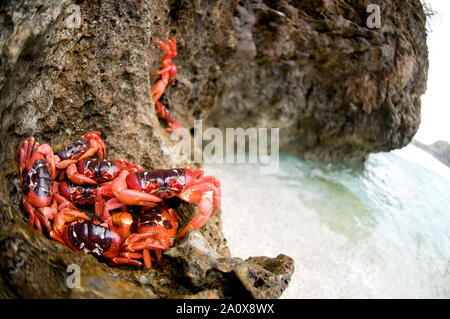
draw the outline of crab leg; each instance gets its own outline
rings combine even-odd
[[[29,225],[32,229],[35,224],[37,230],[41,233],[42,233],[42,228],[38,218],[37,217],[38,212],[34,209],[34,207],[27,202],[25,201],[27,200],[23,199],[22,202],[25,209],[29,214]]]
[[[54,181],[56,174],[56,167],[54,155],[50,145],[46,144],[41,144],[37,149],[38,152],[44,155],[47,162],[50,166],[50,170],[52,178]]]
[[[148,238],[152,238],[157,236],[159,234],[156,232],[149,232],[145,233],[140,233],[142,234],[135,233],[129,236],[125,242],[124,245],[126,247],[129,245]]]
[[[95,201],[95,212],[97,216],[103,220],[104,213],[105,207],[105,201],[104,197],[114,198],[114,194],[112,192],[111,186],[111,182],[107,182],[103,184],[102,185],[102,186],[98,188]]]
[[[169,46],[169,48],[164,42],[160,41],[153,41],[153,43],[155,43],[159,44],[161,48],[165,51],[165,53],[162,58],[163,63],[175,57],[176,57],[177,53],[176,48],[176,42],[175,38],[172,37],[172,39],[165,39],[167,42]]]
[[[137,242],[127,245],[126,248],[127,251],[137,251],[145,249],[158,250],[158,249],[162,250],[166,250],[168,247],[165,245],[156,240],[149,238],[145,240],[140,242]]]
[[[197,229],[203,226],[211,215],[215,213],[220,208],[221,204],[220,197],[221,193],[220,188],[220,182],[211,176],[206,176],[196,181],[182,193],[178,196],[182,199],[188,202],[198,203],[199,212],[188,224],[182,231],[178,237],[183,237],[188,229]],[[217,208],[213,211],[214,205]]]
[[[197,229],[203,226],[207,221],[212,214],[212,203],[209,210],[203,210],[203,211],[199,209],[199,213],[194,217],[182,231],[179,235],[178,237],[180,238],[184,236],[187,230],[192,229]]]
[[[76,206],[59,193],[59,183],[55,181],[53,181],[52,184],[52,189],[53,197],[57,202],[59,204],[58,209],[58,211],[62,210],[63,208],[67,208],[75,210],[76,208]]]
[[[126,176],[130,173],[126,170],[122,170],[120,174],[111,184],[112,193],[113,193],[117,200],[127,205],[140,205],[144,206],[149,205],[149,206],[154,205],[155,202],[161,202],[162,199],[150,194],[143,192],[137,190],[127,189]]]
[[[30,141],[32,141],[35,137],[31,136],[20,143],[17,149],[16,153],[19,164],[19,171],[22,172],[25,166],[27,159],[30,155],[29,151],[29,147]]]
[[[67,166],[66,173],[68,177],[73,183],[78,184],[85,184],[96,185],[97,183],[96,181],[90,178],[79,173],[76,164],[72,163],[68,167]]]
[[[143,255],[142,253],[143,257],[145,266],[149,269],[151,269],[152,265],[152,262],[150,254],[148,249],[143,249]]]
[[[77,160],[69,159],[65,160],[63,160],[58,162],[56,165],[57,168],[60,169],[66,169],[68,166],[77,162]]]
[[[60,211],[56,216],[54,219],[54,224],[53,229],[50,233],[50,237],[53,239],[65,244],[65,243],[61,235],[63,233],[63,229],[65,224],[68,223],[75,221],[77,218],[81,218],[87,220],[91,220],[88,216],[81,212],[75,209],[65,209],[67,210]],[[65,206],[65,203],[61,204]]]
[[[167,65],[167,66],[163,68],[156,72],[152,73],[152,75],[163,75],[161,74],[168,73],[171,69],[172,67],[169,65]]]
[[[143,171],[144,169],[143,167],[138,164],[133,164],[127,160],[125,159],[120,159],[115,162],[117,162],[121,164],[121,165],[124,164],[126,165],[126,167],[122,167],[122,170],[127,170],[131,172],[139,171]]]
[[[157,261],[160,267],[162,264],[162,251],[160,250],[154,250],[157,257]]]
[[[126,241],[123,246],[123,249],[128,252],[132,252],[142,250],[142,254],[145,264],[147,268],[151,268],[151,258],[148,250],[154,250],[157,256],[158,264],[162,265],[162,256],[161,251],[165,250],[171,246],[171,243],[164,240],[159,241],[152,238],[159,234],[156,232],[151,232],[147,233],[137,234],[132,234]]]
[[[165,90],[168,85],[172,85],[175,83],[175,79],[177,71],[176,65],[171,62],[172,58],[176,57],[177,53],[176,48],[176,42],[174,38],[171,39],[165,39],[169,45],[167,46],[164,42],[160,41],[152,41],[155,43],[159,44],[161,48],[165,51],[165,53],[162,58],[162,68],[158,71],[152,74],[155,75],[160,75],[160,78],[152,89],[151,91],[152,99],[155,104],[157,114],[162,118],[167,120],[169,127],[165,130],[170,131],[177,130],[179,134],[181,134],[180,130],[181,128],[179,124],[174,120],[172,116],[168,110],[162,103],[158,102]]]
[[[148,238],[148,239],[142,242],[138,242],[127,245],[125,249],[132,252],[142,250],[142,257],[144,261],[145,266],[150,269],[152,265],[152,263],[150,255],[149,250],[154,250],[157,257],[158,263],[160,266],[162,263],[162,256],[161,252],[168,248],[167,244],[161,244],[157,241],[153,239]]]
[[[143,255],[141,253],[133,252],[122,252],[121,255],[123,257],[125,257],[133,259],[139,259],[143,258]]]
[[[153,195],[136,190],[125,189],[120,192],[114,194],[119,201],[127,205],[133,205],[150,206],[155,204],[155,202],[159,202],[163,200]]]
[[[19,170],[22,171],[25,167],[26,163],[29,158],[31,158],[36,141],[33,135],[20,143],[17,150],[17,155],[19,163]]]
[[[138,259],[142,258],[142,255],[138,254],[141,255],[137,258],[135,256],[131,257],[128,257],[122,253],[120,256],[121,257],[115,257],[111,259],[111,263],[114,265],[125,264],[129,264],[137,266],[141,266],[142,264],[142,263],[134,259],[134,258]]]
[[[29,224],[31,228],[35,225],[38,231],[42,233],[41,222],[47,229],[49,233],[53,229],[49,220],[50,219],[51,221],[54,217],[57,211],[56,204],[55,200],[50,207],[45,207],[37,209],[30,204],[23,198],[22,202],[25,209],[29,214]]]
[[[157,81],[151,92],[152,98],[152,99],[154,102],[158,101],[164,92],[168,84],[169,78],[169,74],[166,72],[161,74],[161,79]]]
[[[106,147],[103,141],[100,137],[102,132],[98,131],[93,131],[88,134],[81,137],[81,138],[85,138],[89,139],[90,144],[89,145],[90,149],[95,149],[95,152],[92,152],[92,150],[90,150],[90,155],[86,156],[86,155],[89,151],[84,154],[78,159],[80,160],[85,159],[93,155],[98,151],[98,155],[100,159],[101,159],[106,156]]]
[[[162,119],[166,120],[169,126],[168,128],[165,128],[165,130],[170,132],[174,130],[176,130],[181,136],[181,127],[177,121],[174,118],[170,112],[161,102],[155,100],[155,104],[156,112]]]
[[[126,209],[126,205],[120,202],[115,198],[111,198],[111,199],[107,201],[102,211],[101,210],[102,214],[97,214],[97,216],[101,219],[105,221],[111,226],[112,224],[112,218],[110,212],[112,210],[120,208],[125,209]]]
[[[90,139],[89,142],[89,148],[84,154],[79,157],[77,161],[83,160],[93,156],[94,154],[98,152],[98,155],[100,159],[102,159],[104,155],[104,150],[99,145],[98,141],[94,139]]]

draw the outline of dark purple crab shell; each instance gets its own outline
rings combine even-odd
[[[82,138],[75,141],[62,149],[56,153],[60,160],[78,159],[89,147],[89,140],[85,138]]]
[[[186,183],[186,177],[185,170],[180,168],[176,168],[174,169],[162,169],[150,171],[141,171],[135,173],[138,182],[141,189],[156,196],[160,198],[170,198],[175,196],[180,193],[183,189]]]
[[[144,213],[139,219],[138,223],[138,227],[151,227],[162,226],[166,228],[167,229],[172,229],[173,227],[172,223],[167,219],[164,218],[163,213],[159,208],[152,208]]]
[[[27,195],[31,190],[39,197],[51,197],[51,184],[52,180],[48,166],[47,162],[42,159],[35,161],[30,169],[31,170],[24,169],[22,172],[22,182],[21,187],[23,195]]]
[[[97,193],[98,187],[97,185],[79,185],[74,183],[69,180],[63,180],[59,185],[59,190],[60,194],[70,201],[81,205],[88,204],[92,204],[95,202],[95,198]]]
[[[112,180],[116,176],[117,176],[121,166],[117,166],[115,161],[102,160],[96,159],[89,159],[82,161],[78,162],[78,171],[82,174],[91,178],[98,182],[103,182]]]
[[[104,224],[95,223],[92,221],[86,221],[78,222],[78,221],[69,225],[67,234],[70,241],[73,246],[77,249],[86,253],[90,253],[99,257],[103,254],[103,252],[108,250],[111,245],[112,241],[112,233],[108,225]]]

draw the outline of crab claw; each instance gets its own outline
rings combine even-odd
[[[199,169],[192,171],[186,166],[185,170],[188,182],[184,190],[178,197],[188,202],[197,203],[199,212],[186,226],[179,235],[178,237],[183,237],[188,229],[197,229],[201,227],[206,223],[210,216],[216,213],[221,206],[221,186],[219,181],[213,176],[203,176],[203,170]],[[214,206],[216,207],[214,211]]]
[[[88,158],[92,156],[98,151],[98,155],[99,159],[104,159],[102,158],[106,156],[106,147],[103,141],[100,136],[101,136],[101,132],[99,131],[93,131],[88,134],[81,137],[89,140],[89,150],[78,159],[79,160],[83,160]]]
[[[126,178],[130,172],[126,170],[122,170],[117,178],[111,182],[111,190],[115,197],[118,201],[127,205],[141,205],[143,206],[148,205],[152,206],[156,202],[163,201],[160,198],[150,194],[136,190],[128,189],[127,186]]]
[[[130,232],[130,229],[133,223],[133,219],[131,215],[129,213],[123,212],[121,213],[117,213],[112,216],[112,220],[114,225],[117,229],[121,238],[123,239],[128,237]]]
[[[97,183],[96,181],[86,176],[79,173],[76,164],[72,163],[67,167],[66,171],[67,177],[68,175],[69,180],[76,184],[82,184],[96,185]]]
[[[165,54],[163,55],[162,62],[163,63],[177,56],[176,42],[175,38],[172,37],[171,39],[165,39],[166,42],[167,40],[168,47],[164,42],[160,41],[153,41],[151,42],[159,44],[161,48],[165,51]]]
[[[53,225],[53,229],[49,234],[51,238],[65,244],[65,242],[62,236],[65,225],[67,223],[73,222],[79,218],[87,220],[91,220],[88,216],[81,212],[76,209],[65,208],[58,212],[55,217]]]

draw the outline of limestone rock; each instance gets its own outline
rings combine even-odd
[[[408,144],[416,132],[420,123],[420,98],[426,88],[428,65],[428,53],[426,43],[426,19],[420,0],[379,2],[381,23],[381,28],[368,28],[367,21],[370,14],[367,10],[371,0],[351,1],[264,1],[205,1],[195,2],[183,0],[170,2],[168,23],[176,32],[182,52],[176,59],[180,67],[180,75],[177,87],[166,95],[167,104],[173,107],[185,126],[192,127],[194,119],[206,119],[202,127],[235,128],[280,128],[280,150],[315,159],[363,159],[370,153],[400,148]]]
[[[32,135],[42,144],[49,143],[55,151],[91,131],[100,131],[107,147],[107,159],[125,158],[149,169],[183,167],[186,163],[174,150],[175,143],[164,129],[165,123],[156,117],[150,91],[157,77],[150,75],[160,68],[163,51],[151,40],[160,40],[175,32],[173,28],[162,28],[168,20],[171,3],[148,1],[90,1],[20,0],[0,4],[0,119],[0,297],[8,298],[233,298],[235,276],[223,275],[222,286],[211,289],[203,277],[195,278],[187,274],[176,258],[164,255],[161,268],[156,263],[151,270],[130,266],[110,267],[107,262],[82,253],[77,253],[28,227],[28,215],[22,207],[16,150],[22,140]],[[220,212],[209,219],[207,224],[195,233],[203,239],[219,258],[231,258],[222,232]],[[196,212],[196,207],[174,198],[170,203],[181,217],[181,229]],[[265,288],[264,293],[253,293],[254,297],[279,296],[293,269],[288,269],[281,278],[283,285],[276,287],[276,280],[269,283],[276,290],[272,293]],[[73,263],[80,268],[79,287],[70,288],[70,267]],[[199,256],[179,256],[190,263],[201,260]],[[186,245],[180,239],[173,246]],[[246,290],[241,284],[240,291]]]
[[[184,127],[193,128],[194,119],[205,119],[203,127],[280,127],[280,149],[313,158],[363,158],[371,152],[391,150],[408,144],[420,124],[420,97],[425,90],[428,64],[424,12],[419,0],[381,2],[381,29],[369,29],[366,24],[368,0],[354,1],[275,1],[261,0],[173,1],[91,1],[19,0],[0,4],[0,270],[0,297],[92,298],[119,298],[126,297],[149,298],[192,298],[249,296],[256,298],[279,297],[289,282],[293,269],[293,261],[283,254],[275,258],[257,257],[244,260],[230,256],[221,228],[220,214],[214,215],[202,229],[190,233],[165,254],[163,266],[149,270],[123,266],[114,268],[85,254],[75,253],[29,228],[21,202],[16,149],[22,140],[33,134],[40,143],[49,143],[56,151],[87,132],[99,130],[107,146],[107,159],[125,158],[149,169],[183,167],[186,163],[176,152],[175,143],[164,129],[165,123],[156,117],[150,91],[158,77],[150,75],[160,68],[162,51],[153,41],[175,36],[178,46],[178,56],[172,60],[179,68],[176,84],[167,88],[162,101]],[[67,268],[72,263],[82,266],[81,290],[69,289],[66,284]],[[196,211],[195,206],[173,201],[184,225]]]

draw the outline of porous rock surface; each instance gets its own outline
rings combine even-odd
[[[366,24],[368,0],[353,1],[333,0],[302,1],[272,0],[235,1],[231,0],[203,1],[176,0],[158,1],[117,1],[22,0],[3,2],[0,6],[0,201],[1,209],[0,240],[0,297],[145,298],[193,298],[246,296],[256,298],[279,297],[288,284],[294,268],[292,259],[281,254],[277,258],[255,257],[244,260],[230,256],[221,228],[220,213],[212,217],[204,228],[189,233],[164,255],[164,265],[150,270],[122,266],[113,268],[89,255],[75,253],[29,228],[26,215],[21,207],[18,168],[15,156],[17,145],[30,134],[57,150],[87,132],[99,129],[107,146],[108,159],[124,158],[150,169],[185,166],[184,160],[174,152],[174,143],[155,113],[149,90],[158,78],[150,75],[160,68],[162,50],[153,42],[174,35],[178,45],[178,56],[172,60],[179,68],[176,84],[167,89],[162,99],[182,126],[192,129],[195,118],[204,120],[203,127],[280,128],[280,149],[312,158],[363,158],[371,152],[391,150],[408,144],[420,124],[420,96],[425,91],[428,65],[426,41],[425,16],[419,0],[381,2],[381,28],[369,29]],[[73,263],[81,266],[81,288],[71,289],[66,286],[67,266]],[[174,201],[184,224],[195,212],[195,206]]]
[[[231,257],[221,229],[220,212],[211,218],[202,229],[189,232],[182,240],[177,240],[173,248],[163,256],[164,263],[160,268],[156,263],[151,270],[130,266],[110,267],[106,262],[82,253],[77,253],[28,227],[28,217],[20,203],[21,198],[16,150],[22,140],[32,135],[41,143],[49,143],[56,151],[89,131],[99,130],[106,144],[108,159],[126,158],[149,169],[180,167],[186,165],[173,149],[175,143],[164,129],[166,124],[158,119],[155,113],[150,91],[158,77],[150,75],[160,68],[162,52],[158,45],[151,43],[176,33],[169,25],[170,3],[150,1],[90,1],[23,0],[3,2],[0,6],[0,110],[1,114],[0,143],[0,218],[0,297],[9,298],[228,298],[240,296],[259,298],[278,298],[287,286],[293,271],[293,260],[283,254],[276,258],[256,257],[246,261]],[[180,230],[197,211],[195,205],[186,204],[176,199],[171,202],[182,219]],[[80,267],[80,288],[70,288],[71,272],[67,269],[73,263]]]
[[[255,0],[251,1],[182,1],[172,1],[167,24],[175,29],[183,52],[176,59],[181,69],[176,91],[167,95],[167,100],[179,117],[188,120],[184,125],[192,127],[193,119],[204,119],[203,128],[217,127],[223,130],[227,128],[280,128],[279,146],[281,150],[314,159],[363,159],[372,152],[387,151],[405,146],[411,141],[420,124],[420,97],[425,92],[428,68],[428,53],[426,43],[426,18],[420,0],[402,1],[389,0],[376,2],[369,0],[348,1],[338,0],[290,1]],[[379,4],[381,28],[369,28],[367,22],[373,11],[368,10],[369,4]]]

